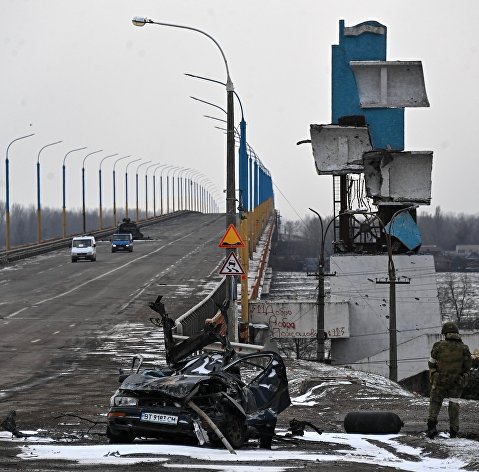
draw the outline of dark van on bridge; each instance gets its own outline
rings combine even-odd
[[[116,234],[112,235],[111,240],[111,252],[124,251],[133,252],[133,238],[132,234],[128,233],[123,234]]]

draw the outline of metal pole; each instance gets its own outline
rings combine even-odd
[[[42,150],[46,148],[57,144],[62,143],[62,141],[58,141],[53,143],[48,144],[41,148],[38,154],[37,163],[37,243],[41,243],[41,212],[40,191],[40,154]]]
[[[138,172],[140,167],[147,164],[151,162],[151,160],[142,163],[137,166],[136,173],[136,221],[139,221],[139,189]]]
[[[153,165],[148,166],[145,171],[145,218],[148,219],[148,172],[150,168],[157,166],[157,164],[151,164]],[[153,205],[155,208],[155,197],[154,192],[155,194],[155,183],[154,174],[153,176],[153,201],[154,201]],[[156,216],[155,209],[154,211],[154,216]]]
[[[35,135],[33,134],[26,135],[15,139],[8,144],[6,151],[5,167],[6,169],[6,214],[6,253],[10,250],[11,246],[10,233],[10,194],[9,163],[8,152],[11,145],[15,142]]]
[[[82,209],[83,231],[84,235],[86,232],[86,215],[85,194],[85,163],[87,158],[92,155],[101,152],[103,152],[103,150],[98,150],[93,152],[86,155],[83,160],[82,169]]]
[[[141,158],[139,158],[129,162],[126,166],[125,171],[125,218],[128,218],[129,214],[128,216],[128,169],[129,165],[135,162],[137,162],[141,160]]]
[[[116,229],[117,225],[117,217],[116,196],[116,163],[127,158],[131,157],[131,155],[128,155],[123,157],[116,160],[115,161],[113,167],[112,177],[113,181],[113,218],[114,226]]]
[[[117,156],[119,154],[117,153],[104,157],[100,162],[99,167],[99,226],[101,231],[103,228],[102,207],[102,187],[101,168],[103,161],[111,157]]]
[[[195,31],[207,37],[213,41],[221,53],[226,69],[227,112],[227,147],[226,158],[227,162],[226,195],[226,229],[231,224],[235,224],[236,217],[235,212],[235,157],[234,112],[234,87],[230,76],[229,69],[226,57],[219,43],[209,34],[197,28],[181,25],[159,22],[143,17],[135,17],[132,21],[135,26],[143,26],[146,24],[158,24],[156,25],[185,29]],[[233,301],[234,295],[233,284],[234,286],[234,277],[229,277],[230,281],[227,291],[227,299],[230,301],[228,313],[228,337],[233,340],[237,339],[235,316],[235,309]],[[231,249],[226,249],[226,257],[235,250]]]
[[[69,154],[78,151],[86,149],[88,147],[81,147],[83,148],[78,148],[70,151],[64,156],[62,168],[62,200],[63,198],[62,205],[62,234],[63,238],[66,238],[67,231],[66,230],[67,225],[66,218],[66,159]]]

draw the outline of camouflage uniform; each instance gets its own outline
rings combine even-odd
[[[431,357],[429,360],[429,375],[431,386],[429,413],[427,422],[428,430],[427,434],[431,439],[438,434],[436,427],[437,423],[437,418],[444,399],[449,398],[449,403],[448,410],[450,426],[450,437],[456,437],[459,429],[459,404],[451,400],[461,398],[463,390],[467,383],[470,368],[472,364],[471,355],[468,346],[463,343],[459,334],[457,326],[453,322],[448,322],[443,325],[442,334],[445,334],[445,339],[435,343],[431,352]]]

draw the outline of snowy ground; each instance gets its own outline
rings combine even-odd
[[[403,417],[406,427],[398,434],[379,435],[363,434],[347,434],[341,427],[346,411],[345,404],[354,408],[361,404],[365,410],[376,409],[381,410],[389,401],[396,405],[401,405],[403,412],[396,410],[401,417],[408,412],[413,419],[420,412],[424,415],[428,400],[405,390],[381,376],[303,361],[295,361],[288,364],[292,406],[286,410],[288,419],[294,417],[306,419],[325,431],[321,435],[307,428],[303,437],[288,438],[288,424],[283,421],[277,429],[278,438],[274,441],[272,450],[258,449],[256,444],[250,444],[233,455],[222,449],[160,443],[156,441],[138,440],[129,445],[112,445],[101,443],[93,437],[85,437],[81,443],[73,442],[69,435],[52,438],[47,431],[23,431],[32,435],[24,439],[13,439],[10,433],[0,432],[0,442],[16,442],[20,447],[17,458],[26,465],[28,461],[34,461],[35,468],[44,461],[49,463],[64,460],[84,465],[127,465],[144,463],[147,471],[152,466],[176,469],[189,468],[226,472],[242,472],[253,468],[257,472],[276,472],[313,467],[319,463],[323,465],[334,464],[345,470],[361,470],[362,466],[390,467],[396,470],[413,471],[446,471],[479,470],[479,450],[477,441],[463,437],[449,440],[448,434],[442,433],[435,441],[427,439],[422,431],[408,432],[407,426],[413,421]],[[478,402],[461,400],[463,412],[479,417]],[[312,387],[304,388],[313,378],[319,379]],[[78,423],[72,422],[72,428],[78,427]],[[356,463],[356,469],[347,468]]]

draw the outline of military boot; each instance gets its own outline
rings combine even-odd
[[[450,429],[450,438],[456,438],[457,436],[457,431],[455,429],[451,428]]]
[[[438,432],[436,428],[437,422],[432,421],[428,421],[427,424],[427,437],[431,439],[435,439],[433,438],[438,435]]]

